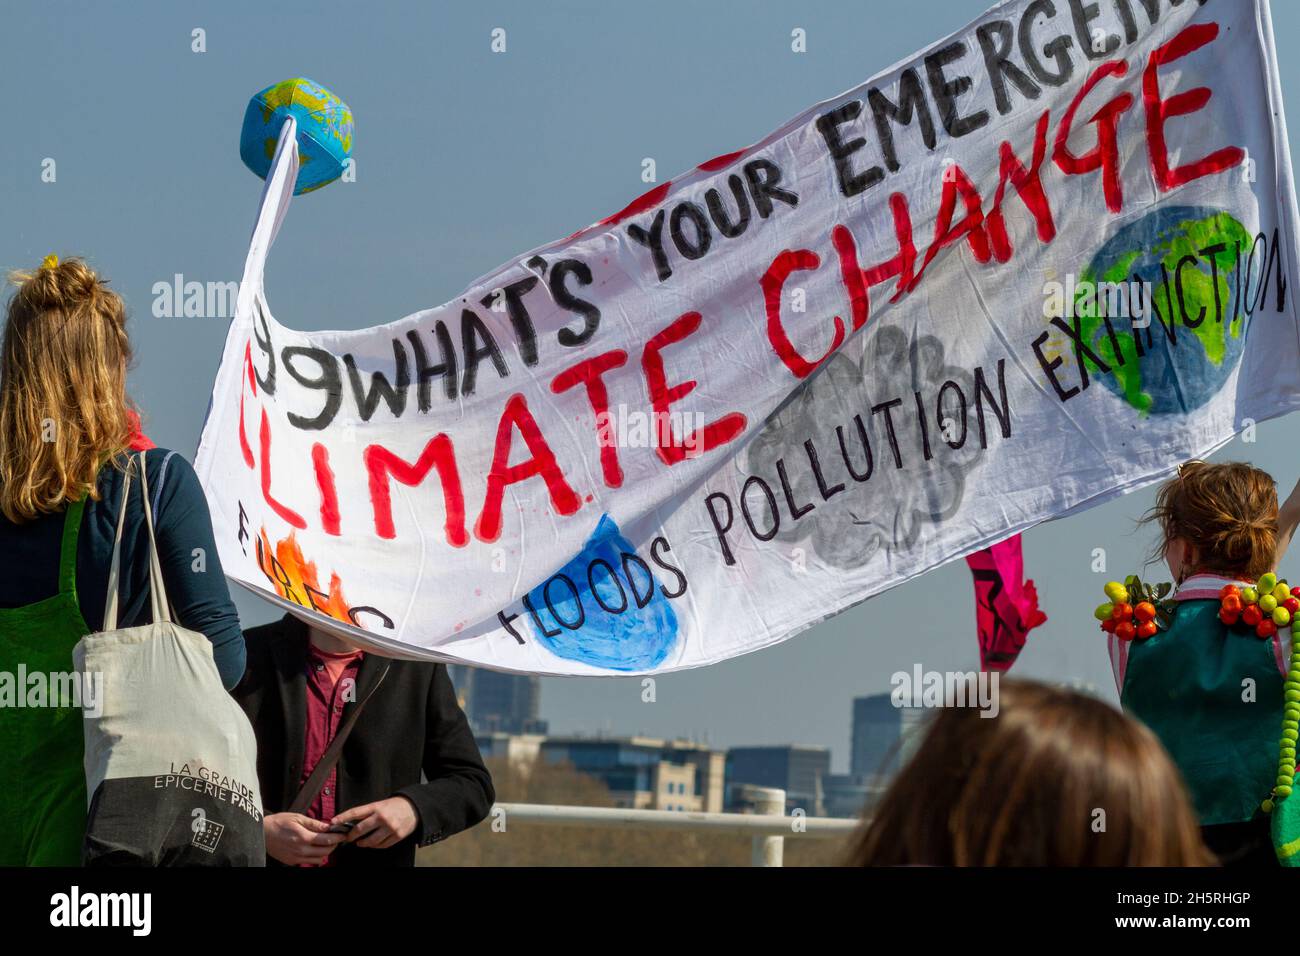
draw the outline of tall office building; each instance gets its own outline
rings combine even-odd
[[[863,780],[870,778],[892,776],[910,757],[919,743],[919,727],[925,715],[924,708],[897,707],[887,692],[853,699],[850,775]]]
[[[540,679],[534,675],[515,675],[462,665],[448,665],[448,672],[462,707],[466,713],[475,734],[488,734],[500,732],[511,734],[546,734],[548,724],[539,718],[540,698]]]
[[[825,816],[823,780],[830,774],[831,757],[829,749],[823,747],[799,745],[732,747],[727,754],[727,782],[729,789],[736,784],[748,784],[785,789],[787,813],[801,808],[809,816]]]

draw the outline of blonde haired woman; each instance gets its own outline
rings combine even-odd
[[[0,348],[0,673],[28,675],[18,695],[43,682],[53,693],[44,706],[0,706],[0,865],[78,865],[87,811],[83,765],[83,727],[79,706],[58,693],[60,679],[73,672],[72,650],[83,635],[101,629],[114,540],[135,416],[124,389],[131,352],[122,299],[82,261],[73,259],[61,263],[51,255],[34,274],[17,274]],[[217,555],[206,502],[191,466],[180,456],[161,448],[147,452],[146,465],[159,554],[168,595],[179,623],[208,636],[224,684],[233,688],[244,671],[244,642]],[[120,628],[148,623],[150,606],[147,536],[139,494],[127,501],[118,592]]]

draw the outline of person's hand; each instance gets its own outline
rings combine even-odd
[[[263,816],[263,825],[268,855],[280,862],[289,865],[323,865],[334,848],[346,839],[345,835],[326,832],[331,824],[296,813],[285,812]]]
[[[349,822],[356,823],[347,836],[347,841],[361,847],[385,849],[392,846],[409,836],[419,824],[419,815],[413,803],[405,797],[399,796],[351,808],[337,815],[330,821],[331,825]]]

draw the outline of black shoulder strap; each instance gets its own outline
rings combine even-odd
[[[347,719],[337,733],[296,796],[287,812],[305,813],[323,786],[328,776],[339,760],[343,746],[353,729],[365,706],[382,684],[391,666],[391,662],[386,664],[378,679],[365,696],[359,700]]]

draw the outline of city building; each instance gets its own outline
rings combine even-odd
[[[539,718],[540,698],[540,679],[534,675],[518,675],[461,665],[448,665],[448,672],[460,702],[476,735],[498,733],[532,735],[546,735],[547,723]]]
[[[719,812],[723,808],[725,755],[693,741],[663,739],[637,736],[627,738],[551,737],[540,743],[541,758],[552,763],[568,763],[578,771],[601,779],[609,789],[617,806],[636,809]]]
[[[804,745],[782,745],[731,748],[727,753],[726,766],[726,780],[729,790],[740,783],[783,789],[786,793],[787,813],[799,809],[809,816],[825,816],[823,796],[823,779],[830,774],[831,755],[828,748]]]
[[[852,736],[850,766],[850,775],[864,782],[874,777],[889,778],[906,762],[919,744],[919,734],[916,730],[922,722],[925,712],[924,708],[898,707],[887,693],[854,698],[852,708]]]
[[[484,760],[495,758],[504,758],[509,762],[525,769],[531,766],[538,758],[541,746],[546,738],[539,734],[513,734],[498,731],[476,734],[475,739],[481,755]]]
[[[826,816],[840,818],[856,818],[873,808],[884,792],[887,782],[885,778],[874,775],[859,775],[851,774],[831,774],[823,779],[823,799]]]

